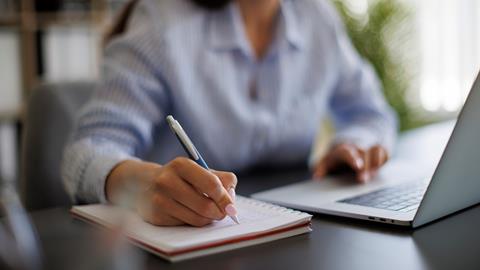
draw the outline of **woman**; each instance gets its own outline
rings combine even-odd
[[[395,117],[382,96],[380,86],[372,69],[354,50],[333,7],[325,1],[313,0],[194,0],[144,0],[137,3],[129,19],[124,33],[114,38],[105,49],[103,78],[94,96],[81,112],[73,138],[65,151],[63,173],[67,190],[78,202],[118,202],[125,194],[134,195],[138,210],[145,220],[157,225],[188,224],[202,226],[234,212],[234,192],[237,181],[234,174],[223,171],[207,171],[185,157],[180,145],[166,126],[165,116],[172,113],[183,125],[211,167],[228,171],[245,169],[254,165],[265,164],[278,166],[307,160],[318,125],[326,114],[331,114],[337,131],[330,150],[315,166],[314,175],[320,177],[338,168],[349,167],[355,172],[359,181],[368,181],[388,158],[395,136]],[[155,143],[159,149],[157,164],[141,160]]]

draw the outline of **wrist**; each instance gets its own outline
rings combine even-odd
[[[114,203],[120,203],[119,200],[126,197],[137,197],[139,193],[149,187],[154,178],[155,171],[162,167],[161,165],[154,163],[147,162],[136,160],[127,160],[122,162],[121,162],[115,166],[107,177],[105,184],[105,193],[107,201]]]

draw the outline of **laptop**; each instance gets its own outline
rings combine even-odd
[[[480,202],[480,75],[478,74],[451,134],[444,143],[435,143],[430,139],[426,139],[417,147],[410,147],[413,156],[394,157],[381,171],[377,177],[367,184],[359,184],[351,179],[331,177],[320,181],[316,180],[310,180],[253,194],[253,198],[306,211],[347,217],[404,226],[409,226],[415,228],[479,203]],[[427,162],[435,160],[431,167],[433,172],[422,174],[430,176],[422,178],[418,170],[425,169]],[[430,151],[439,152],[438,158],[432,157],[423,160],[417,156],[429,157]],[[430,147],[422,147],[423,144],[430,144]]]

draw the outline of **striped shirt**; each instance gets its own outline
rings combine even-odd
[[[258,60],[248,41],[238,7],[233,3],[219,11],[203,10],[187,0],[145,0],[139,2],[129,20],[126,32],[109,43],[104,52],[103,75],[94,95],[79,113],[74,132],[64,154],[62,174],[67,190],[76,201],[89,202],[105,202],[104,186],[106,178],[114,166],[122,161],[132,159],[150,160],[163,164],[185,153],[170,131],[164,118],[170,113],[180,122],[208,163],[212,168],[237,171],[259,164],[282,165],[307,161],[315,137],[322,119],[327,116],[332,119],[336,130],[335,143],[347,142],[366,147],[379,143],[391,151],[396,132],[396,120],[393,112],[384,99],[379,82],[370,65],[355,51],[333,6],[327,0],[283,0],[276,21],[274,37],[266,54]]]

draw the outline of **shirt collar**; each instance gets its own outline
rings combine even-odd
[[[209,19],[208,32],[209,42],[212,48],[216,50],[231,50],[238,49],[246,51],[250,50],[250,47],[243,31],[242,19],[236,6],[232,3],[225,8],[219,11],[211,12]]]
[[[246,38],[244,31],[242,19],[239,11],[235,4],[231,2],[225,9],[211,13],[209,19],[209,23],[207,31],[210,46],[216,50],[233,50],[237,49],[241,50],[247,54],[251,54],[251,47]],[[299,17],[295,12],[292,1],[286,0],[281,1],[278,25],[276,36],[272,42],[281,42],[286,40],[289,45],[296,49],[302,49],[304,44],[305,35],[301,33]],[[280,44],[271,44],[277,46]]]
[[[302,33],[300,23],[301,25],[300,17],[296,12],[293,1],[283,0],[285,1],[281,1],[281,7],[280,11],[281,15],[281,19],[284,28],[283,32],[288,43],[293,47],[299,50],[303,48],[305,41],[305,33]]]

